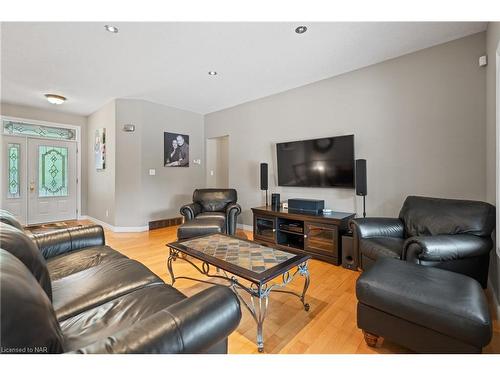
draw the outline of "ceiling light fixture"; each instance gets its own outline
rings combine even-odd
[[[45,96],[48,102],[55,105],[59,105],[64,103],[67,99],[66,97],[54,94],[45,94]]]
[[[213,76],[217,75],[217,72],[215,71],[210,71],[207,73],[211,76]]]
[[[303,26],[298,26],[295,30],[296,33],[298,34],[302,34],[306,32],[307,31],[307,27],[302,25]]]
[[[116,26],[108,25],[103,26],[105,27],[106,31],[110,32],[111,33],[118,33],[119,30],[118,29]]]

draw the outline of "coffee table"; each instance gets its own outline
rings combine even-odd
[[[186,279],[213,284],[220,284],[211,281],[198,279],[186,276],[175,276],[173,270],[173,262],[179,259],[187,262],[204,275],[220,280],[232,289],[253,317],[257,325],[257,346],[260,353],[264,350],[263,327],[269,303],[269,296],[271,292],[279,292],[293,294],[299,298],[305,310],[309,311],[309,304],[305,302],[305,297],[310,281],[308,266],[309,255],[303,254],[299,255],[290,253],[261,245],[255,242],[223,234],[212,234],[166,244],[169,248],[169,254],[167,265],[173,285],[177,279]],[[294,279],[296,275],[304,277],[304,286],[301,294],[288,290],[282,289]],[[179,257],[180,254],[187,255],[202,261],[201,267],[186,257]],[[250,296],[249,303],[244,299],[240,291],[244,292]],[[243,284],[238,278],[248,281],[249,285]],[[216,272],[211,274],[211,267],[216,267]]]

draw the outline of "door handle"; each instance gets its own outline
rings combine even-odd
[[[34,192],[35,189],[34,182],[31,182],[30,185],[30,192]]]

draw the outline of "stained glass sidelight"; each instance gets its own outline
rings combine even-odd
[[[20,173],[19,169],[20,163],[20,144],[14,143],[9,143],[7,148],[8,150],[8,189],[7,198],[20,198]]]
[[[39,181],[38,188],[40,197],[59,196],[68,196],[68,173],[67,166],[68,150],[66,147],[42,146],[39,146]]]
[[[32,136],[57,139],[74,140],[76,137],[75,131],[71,129],[62,128],[45,126],[21,122],[9,121],[4,121],[3,124],[4,133],[11,135],[21,135]]]

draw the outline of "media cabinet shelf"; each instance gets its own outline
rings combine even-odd
[[[254,241],[269,246],[296,253],[304,253],[309,254],[313,257],[338,265],[342,263],[341,235],[347,232],[349,219],[356,217],[354,213],[334,212],[326,214],[320,213],[316,214],[284,209],[274,209],[270,206],[252,208],[253,216],[253,227]],[[281,226],[291,226],[297,230],[282,229]]]

